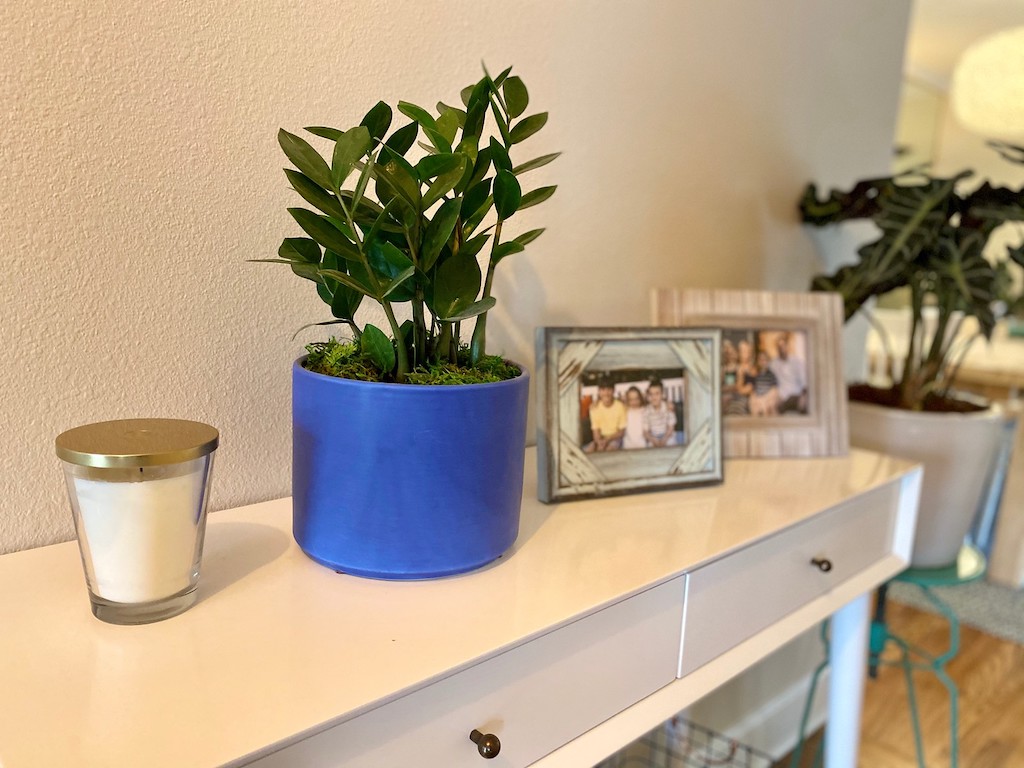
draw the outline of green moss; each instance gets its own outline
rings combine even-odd
[[[497,356],[489,355],[481,359],[476,367],[469,366],[469,348],[464,348],[459,351],[457,364],[445,362],[418,367],[406,375],[406,383],[417,385],[454,385],[492,383],[515,378],[520,375],[520,369]],[[385,375],[362,353],[356,343],[332,338],[326,342],[318,342],[306,345],[308,356],[304,368],[314,372],[341,378],[365,381],[393,382],[391,375]]]

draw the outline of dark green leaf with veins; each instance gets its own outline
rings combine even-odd
[[[442,248],[451,236],[460,215],[462,200],[457,198],[446,201],[442,204],[427,227],[424,235],[422,249],[420,255],[420,268],[425,272],[429,271],[437,260]]]
[[[482,278],[479,266],[475,258],[459,253],[446,260],[438,267],[434,283],[433,310],[438,317],[443,320],[457,315],[474,302],[481,286]]]
[[[502,89],[506,105],[510,118],[514,118],[523,114],[527,107],[529,100],[527,88],[521,79],[515,75],[505,80]]]
[[[331,186],[331,176],[330,169],[326,162],[307,141],[282,129],[278,133],[278,141],[285,154],[296,168],[322,187],[328,190]]]
[[[525,118],[518,122],[510,131],[510,138],[512,143],[520,143],[531,136],[544,127],[548,118],[548,113],[542,112]]]
[[[393,113],[391,107],[382,101],[379,101],[364,117],[359,125],[366,127],[373,140],[374,146],[384,137],[391,124]]]
[[[394,369],[396,361],[395,351],[391,341],[378,327],[367,323],[360,337],[360,349],[374,364],[380,370],[386,374]]]
[[[415,143],[419,128],[417,122],[413,122],[395,131],[385,142],[385,146],[400,156],[404,156],[413,145]]]
[[[332,179],[336,188],[340,189],[355,166],[356,162],[366,154],[372,147],[372,140],[366,127],[358,126],[347,131],[336,141],[332,164]]]
[[[517,253],[523,252],[525,249],[523,245],[513,240],[497,245],[491,255],[491,262],[497,263],[507,256]]]
[[[560,152],[547,154],[521,164],[512,169],[517,176],[523,173],[545,166],[560,156]]]
[[[519,209],[522,198],[522,191],[516,178],[510,171],[502,170],[497,173],[494,183],[493,196],[495,209],[500,220],[508,219]]]
[[[543,202],[550,198],[556,190],[558,186],[541,187],[523,194],[518,210],[523,210]]]
[[[336,227],[326,218],[306,209],[294,208],[288,208],[289,212],[300,226],[309,236],[323,247],[334,251],[344,258],[349,259],[358,259],[359,255],[356,246]]]

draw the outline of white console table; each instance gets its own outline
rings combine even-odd
[[[827,760],[834,767],[855,766],[868,620],[867,592],[906,566],[921,479],[916,466],[858,450],[847,458],[728,461],[725,485],[545,506],[535,500],[535,473],[528,469],[521,534],[513,550],[494,564],[471,574],[434,581],[395,583],[341,576],[305,558],[290,537],[290,503],[287,499],[214,513],[209,520],[199,602],[187,613],[160,623],[134,627],[108,626],[91,617],[76,544],[62,544],[0,557],[0,767],[47,766],[256,766],[388,768],[561,767],[591,765],[723,683],[798,634],[833,613],[833,664]],[[485,762],[468,738],[472,728],[501,738],[498,757]],[[832,562],[828,573],[810,562],[817,557]]]

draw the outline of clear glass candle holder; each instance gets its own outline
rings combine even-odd
[[[196,601],[213,458],[220,436],[215,428],[197,422],[166,419],[132,419],[86,425],[66,432],[57,437],[57,452],[62,461],[92,609],[95,617],[113,624],[141,624],[165,619],[187,610]]]

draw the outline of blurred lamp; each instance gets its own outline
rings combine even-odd
[[[966,128],[985,137],[1014,139],[1024,137],[1024,26],[1009,29],[985,38],[966,49],[954,69],[950,96],[955,116]]]

